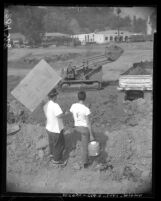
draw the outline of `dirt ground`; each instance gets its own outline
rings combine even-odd
[[[24,57],[18,56],[17,50],[15,50],[15,59],[13,58],[14,50],[12,50],[11,58],[8,63],[8,103],[7,124],[18,123],[21,129],[16,133],[7,136],[7,185],[8,191],[15,192],[64,193],[85,193],[100,194],[139,193],[150,192],[152,183],[152,100],[146,101],[141,98],[131,101],[119,102],[117,87],[115,83],[109,83],[103,90],[87,90],[87,102],[92,112],[92,127],[97,140],[100,142],[102,150],[100,155],[94,158],[90,157],[91,163],[89,169],[74,169],[74,163],[80,161],[80,144],[81,146],[80,136],[75,132],[71,115],[69,115],[64,119],[66,130],[65,134],[66,148],[66,155],[68,162],[64,168],[51,166],[48,156],[48,144],[47,135],[44,128],[45,124],[45,118],[42,109],[44,102],[31,114],[27,109],[11,96],[10,92],[19,82],[25,75],[24,70],[28,70],[32,68],[36,61],[28,62],[29,60],[23,61],[30,56]],[[59,93],[58,101],[64,111],[70,108],[71,104],[77,101],[77,96],[78,88],[64,89]],[[63,51],[71,52],[70,56],[62,56],[51,61],[54,68],[55,63],[59,72],[58,63],[66,64],[70,59],[78,63],[79,59],[88,54],[96,54],[86,50],[83,54],[81,48],[72,52],[62,49],[62,55],[65,55]],[[140,49],[145,50],[144,54],[148,51],[152,51],[152,44],[144,44],[126,44],[127,53],[133,50],[136,52]],[[37,147],[43,139],[46,144],[43,147],[43,152],[40,152]],[[101,46],[97,50],[102,51]],[[30,52],[28,48],[26,55]],[[61,52],[61,48],[56,52]],[[49,49],[45,52],[51,52]]]

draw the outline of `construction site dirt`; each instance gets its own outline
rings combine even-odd
[[[22,50],[24,54],[18,56],[18,49],[13,49],[9,51],[8,60],[8,74],[7,119],[7,126],[18,125],[17,131],[7,133],[7,167],[7,190],[11,192],[62,193],[112,194],[133,193],[141,193],[150,192],[152,187],[152,120],[153,100],[146,101],[145,99],[139,98],[132,101],[127,100],[119,103],[117,86],[118,76],[122,73],[127,70],[135,63],[143,60],[153,61],[153,42],[144,42],[146,43],[119,44],[124,50],[123,56],[124,60],[121,58],[115,62],[103,66],[103,89],[99,90],[84,86],[87,96],[86,102],[90,108],[92,113],[92,128],[97,140],[101,146],[101,152],[99,156],[95,157],[90,157],[91,165],[86,169],[80,169],[74,166],[75,163],[80,161],[81,146],[81,141],[80,137],[74,129],[73,119],[70,114],[64,117],[66,150],[65,154],[68,159],[68,164],[64,167],[54,166],[50,164],[48,154],[48,140],[45,128],[45,117],[43,111],[43,106],[46,101],[45,96],[42,102],[32,113],[12,96],[11,92],[30,70],[35,66],[36,62],[28,62],[29,58],[34,56],[38,61],[44,55],[51,57],[48,61],[53,69],[60,73],[61,69],[67,66],[70,61],[76,64],[80,63],[82,58],[104,52],[104,46],[92,47],[86,50],[86,47],[70,48],[66,51],[61,47],[56,49],[36,49],[32,49]],[[69,110],[70,106],[77,101],[77,93],[81,87],[77,86],[70,86],[59,90],[58,102],[63,111]],[[149,62],[148,67],[152,69],[153,62]],[[59,58],[55,59],[54,55],[60,54]]]

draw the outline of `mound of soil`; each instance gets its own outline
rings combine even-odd
[[[52,167],[52,170],[57,171],[61,182],[65,178],[73,183],[78,176],[80,185],[86,185],[95,174],[95,178],[98,178],[99,182],[119,182],[129,181],[137,183],[137,190],[141,189],[140,185],[145,186],[145,184],[150,185],[152,172],[151,168],[152,160],[152,103],[147,102],[143,99],[139,99],[132,101],[127,101],[121,106],[117,102],[117,90],[112,86],[101,91],[89,91],[87,95],[87,100],[86,104],[91,107],[92,115],[92,126],[96,139],[100,142],[101,148],[101,154],[95,158],[90,158],[91,165],[88,169],[88,174],[87,174],[81,170],[75,170],[73,165],[81,160],[81,144],[80,137],[73,128],[73,123],[72,116],[68,115],[64,120],[66,129],[70,129],[65,136],[66,148],[65,157],[68,158],[68,165],[60,172],[58,167]],[[14,135],[7,136],[7,172],[14,175],[15,174],[38,174],[40,169],[47,168],[49,172],[51,171],[48,156],[49,149],[48,144],[43,148],[40,155],[37,143],[40,141],[48,141],[44,126],[38,125],[42,120],[41,118],[37,118],[37,125],[34,123],[27,123],[21,122],[21,130]],[[71,104],[77,101],[77,97],[76,93],[60,93],[59,96],[58,101],[64,111],[70,108]],[[20,114],[21,110],[14,101],[10,104],[15,107],[10,107],[10,111],[14,111],[14,114]],[[72,185],[67,186],[64,182],[63,187],[63,192],[66,192],[66,186],[73,188]],[[35,116],[43,115],[41,111],[36,111]],[[136,190],[129,187],[125,192],[130,192]],[[86,183],[83,178],[85,174],[86,174]],[[78,174],[74,173],[76,171],[80,171]],[[99,167],[99,164],[104,165]]]
[[[151,61],[146,61],[144,62],[134,63],[133,65],[129,70],[122,74],[123,75],[147,75],[152,74],[153,68],[153,62]]]
[[[42,138],[47,138],[47,136],[45,130],[37,125],[27,124],[23,124],[22,126],[21,124],[21,129],[17,134],[13,135],[7,137],[7,170],[8,172],[29,173],[29,174],[37,170],[41,167],[39,158],[38,154],[38,150],[36,149],[36,145],[38,141]]]
[[[123,53],[124,51],[122,48],[116,45],[111,45],[108,47],[106,47],[105,54],[108,59],[108,60],[113,61],[117,60]]]

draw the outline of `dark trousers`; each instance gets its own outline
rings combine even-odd
[[[80,132],[81,138],[82,149],[81,152],[82,163],[83,165],[87,163],[88,163],[88,145],[90,138],[89,129],[86,127],[75,127],[76,130],[79,134]]]
[[[47,130],[49,143],[49,148],[50,154],[54,157],[52,158],[56,161],[62,160],[64,148],[65,148],[64,132],[64,131],[63,129],[60,133],[56,133],[50,132]]]

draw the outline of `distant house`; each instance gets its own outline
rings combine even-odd
[[[88,43],[95,42],[95,41],[94,37],[95,39],[95,34],[93,33],[82,33],[84,34],[80,34],[74,35],[71,37],[76,38],[80,40],[82,45]]]
[[[86,43],[93,42],[100,44],[101,44],[109,42],[116,41],[118,36],[118,30],[107,30],[105,31],[96,32],[92,33],[82,34],[73,35],[72,37],[77,38],[81,41],[82,44]],[[119,33],[120,41],[125,42],[123,41],[128,41],[129,36],[133,33],[126,31],[124,31],[120,30]]]
[[[148,39],[146,38],[145,34],[141,33],[133,33],[129,36],[129,40],[127,41],[134,42],[142,42]]]
[[[10,35],[10,39],[13,41],[18,41],[21,42],[19,41],[25,42],[26,40],[26,38],[23,34],[19,33],[11,33]]]
[[[57,33],[52,32],[54,33],[45,33],[44,35],[44,39],[47,40],[51,40],[56,38],[69,37],[71,36],[69,34]]]
[[[118,37],[118,30],[105,30],[107,31],[103,31],[97,32],[95,34],[95,42],[98,43],[104,43],[114,41],[116,41]],[[121,30],[119,32],[120,41],[123,42],[128,41],[128,39],[131,34],[130,32]]]
[[[54,45],[58,46],[61,45],[69,45],[72,40],[71,37],[71,35],[62,33],[55,32],[51,33],[47,32],[44,34],[42,45],[43,43],[43,46],[47,46]]]

